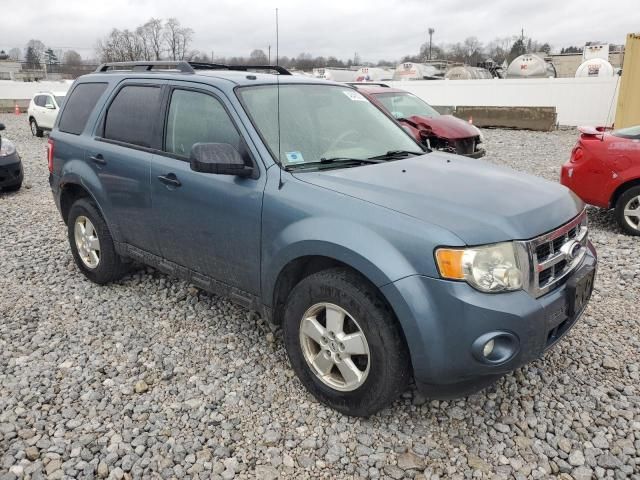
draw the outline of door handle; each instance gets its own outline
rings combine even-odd
[[[161,175],[157,177],[161,182],[169,186],[177,187],[181,187],[181,183],[173,173],[170,173],[166,175]]]
[[[107,163],[102,154],[95,154],[97,155],[90,156],[90,160],[91,160],[95,163],[100,165],[104,165]]]

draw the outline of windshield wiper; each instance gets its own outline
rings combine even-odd
[[[306,167],[308,166],[312,167],[316,167],[324,165],[356,164],[354,165],[370,164],[381,163],[385,160],[373,158],[367,158],[363,159],[359,158],[343,157],[332,157],[328,158],[324,157],[318,161],[306,162],[297,164],[287,165],[286,170]]]
[[[423,155],[428,152],[421,151],[421,152],[402,150],[392,150],[381,155],[370,157],[369,156],[369,160],[381,160],[394,159],[406,157],[412,155],[416,156]]]

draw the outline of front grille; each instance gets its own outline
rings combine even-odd
[[[586,252],[587,242],[587,227],[586,210],[566,224],[551,232],[524,243],[531,263],[530,282],[529,290],[536,297],[543,295],[562,285],[568,276],[581,262]]]

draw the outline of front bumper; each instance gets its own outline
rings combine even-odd
[[[391,304],[402,325],[411,355],[416,385],[432,398],[455,398],[475,391],[491,383],[500,376],[538,358],[568,332],[581,316],[581,311],[569,317],[568,297],[571,281],[583,269],[596,269],[597,257],[593,245],[589,242],[588,251],[581,265],[569,275],[566,282],[542,297],[535,298],[525,291],[495,294],[488,294],[477,291],[464,282],[454,282],[422,276],[410,276],[382,287],[382,291]],[[516,340],[514,354],[507,360],[499,363],[482,362],[474,353],[474,345],[481,336],[502,331]]]
[[[6,157],[0,157],[0,188],[7,187],[12,187],[22,183],[24,176],[22,164],[20,157],[17,152]]]

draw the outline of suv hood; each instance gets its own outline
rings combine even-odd
[[[455,140],[478,136],[479,132],[477,128],[465,121],[451,115],[441,115],[434,117],[412,116],[407,119],[415,124],[415,128],[431,130],[436,136],[448,139]]]
[[[469,246],[512,240],[530,239],[564,224],[584,209],[582,201],[562,185],[493,165],[483,161],[439,152],[433,152],[426,155],[378,164],[332,170],[295,173],[295,177],[300,180],[384,207],[449,230]]]

